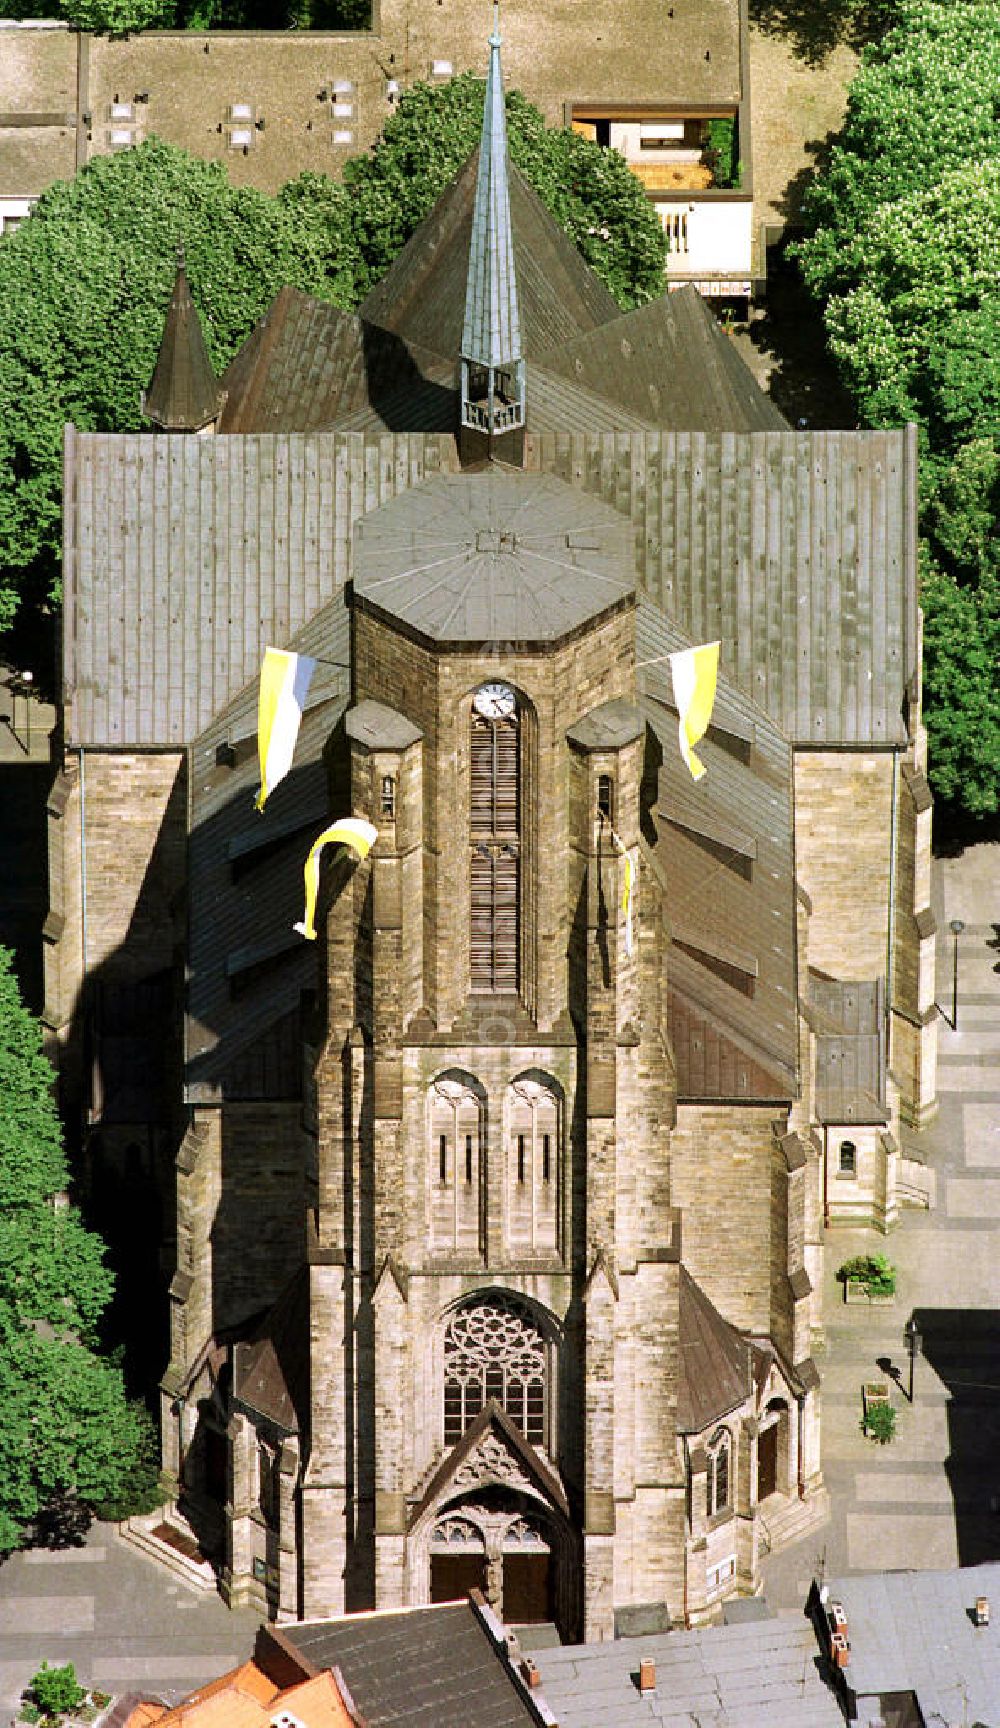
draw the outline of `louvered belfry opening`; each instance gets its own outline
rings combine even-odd
[[[520,727],[518,714],[496,720],[472,714],[471,759],[471,987],[474,994],[515,994],[519,986],[520,839]]]

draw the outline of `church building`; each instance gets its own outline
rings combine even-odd
[[[62,766],[50,800],[52,907],[47,932],[47,1014],[66,1098],[106,1168],[145,1173],[161,1195],[172,1343],[162,1383],[162,1454],[183,1512],[216,1556],[223,1594],[282,1619],[454,1599],[477,1585],[507,1622],[551,1620],[570,1638],[710,1620],[725,1597],[759,1591],[761,1558],[825,1517],[816,1344],[826,1238],[842,1220],[889,1230],[918,1179],[898,1140],[935,1111],[934,926],[929,904],[930,813],[920,701],[915,432],[791,431],[692,287],[624,315],[507,157],[499,37],[493,33],[481,145],[355,315],[285,288],[221,380],[214,378],[181,262],[141,435],[67,434]],[[316,658],[292,771],[255,811],[257,676],[268,643]],[[697,783],[681,757],[669,655],[718,639],[719,684]],[[317,942],[298,935],[305,854],[328,822],[353,813],[379,830],[367,859],[338,854],[323,869]]]

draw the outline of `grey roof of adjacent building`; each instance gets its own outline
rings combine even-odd
[[[821,1124],[885,1125],[890,1120],[886,1094],[885,1025],[885,980],[840,981],[810,967],[807,1015],[816,1039],[816,1113]]]
[[[322,750],[349,703],[349,613],[340,593],[294,638],[279,645],[322,657],[313,674],[291,772],[270,794],[263,814],[253,807],[259,776],[256,742],[258,680],[256,676],[195,740],[190,749],[190,828],[188,846],[189,947],[184,1046],[186,1102],[211,1103],[221,1098],[294,1099],[300,1095],[302,1066],[300,1016],[301,993],[317,986],[317,946],[292,931],[303,910],[303,868],[309,845],[331,816]]]
[[[637,615],[636,653],[640,707],[658,743],[656,841],[644,854],[665,885],[671,943],[668,970],[668,1017],[679,1099],[728,1098],[790,1099],[798,1093],[792,749],[773,721],[734,683],[727,654],[723,651],[712,722],[697,751],[707,771],[696,785],[680,755],[677,716],[667,655],[690,646],[692,641],[648,599],[641,599]]]
[[[917,674],[916,428],[875,432],[635,433],[628,439],[598,434],[526,435],[526,464],[573,481],[632,517],[640,581],[665,614],[695,643],[719,639],[730,679],[798,746],[900,747],[906,740],[905,707]]]
[[[342,589],[349,576],[353,525],[380,502],[456,461],[454,439],[390,434],[371,444],[351,434],[265,434],[233,438],[82,434],[68,427],[65,447],[64,688],[69,746],[181,747],[195,737],[257,677],[265,645],[285,646]]]
[[[155,367],[149,386],[142,399],[142,412],[160,429],[170,432],[197,432],[217,418],[224,400],[224,393],[212,368],[199,316],[186,275],[183,250],[179,248],[177,269]]]
[[[605,401],[611,401],[652,426],[711,432],[787,430],[787,423],[758,383],[701,294],[690,284],[569,340],[547,357],[546,365]]]
[[[471,1605],[464,1602],[391,1612],[358,1613],[334,1620],[287,1623],[281,1627],[282,1636],[317,1668],[339,1667],[366,1728],[388,1728],[405,1723],[407,1728],[537,1728],[537,1717],[520,1693],[501,1652]]]
[[[494,29],[489,39],[490,53],[472,220],[464,318],[460,352],[464,359],[494,370],[508,366],[521,358],[521,341],[514,248],[510,211],[507,136],[497,11],[494,7]]]
[[[749,1340],[724,1319],[682,1264],[679,1269],[679,1341],[680,1349],[677,1403],[677,1430],[683,1434],[698,1433],[742,1404],[752,1393],[752,1346]]]
[[[628,600],[634,591],[634,561],[628,522],[608,506],[585,500],[579,492],[553,478],[491,465],[477,472],[441,476],[407,492],[366,518],[357,531],[353,578],[354,595],[429,640],[467,644],[476,642],[545,643],[561,639],[595,616]]]
[[[561,1728],[640,1728],[659,1723],[665,1728],[843,1728],[843,1715],[819,1674],[815,1633],[806,1621],[797,1616],[687,1632],[680,1631],[589,1645],[539,1649],[531,1652],[540,1670],[544,1695]],[[641,1698],[638,1689],[639,1657],[652,1657],[656,1666],[656,1691]]]
[[[1000,1620],[995,1611],[1000,1598],[1000,1564],[995,1563],[943,1571],[905,1571],[855,1575],[829,1582],[830,1600],[844,1604],[852,1653],[843,1679],[859,1697],[915,1691],[924,1722],[978,1722],[993,1728],[1000,1722]],[[987,1626],[973,1625],[971,1612],[978,1596],[986,1596],[994,1611]],[[869,1722],[872,1713],[859,1711],[859,1721]]]

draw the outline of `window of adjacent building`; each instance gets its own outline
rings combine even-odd
[[[533,1445],[545,1444],[548,1407],[548,1370],[546,1341],[528,1306],[513,1295],[495,1292],[458,1310],[450,1317],[444,1339],[444,1438],[447,1445],[455,1444],[491,1399],[495,1399]]]
[[[383,816],[391,820],[395,820],[396,810],[396,781],[394,775],[386,774],[381,777],[380,804],[380,811]]]
[[[430,1232],[432,1247],[478,1251],[481,1239],[481,1209],[483,1100],[472,1079],[457,1075],[441,1077],[431,1088],[430,1108]]]
[[[597,801],[599,814],[610,822],[614,820],[614,792],[612,776],[602,773],[598,776],[597,789]]]
[[[473,712],[471,723],[470,839],[471,847],[471,989],[478,994],[515,994],[519,981],[520,844],[520,727],[517,713],[494,720]]]
[[[857,1176],[857,1151],[855,1143],[845,1140],[840,1143],[839,1152],[839,1173],[846,1176]]]
[[[730,1506],[731,1477],[731,1437],[728,1430],[722,1429],[713,1436],[708,1449],[707,1492],[707,1512],[709,1519]]]
[[[558,1183],[561,1116],[559,1095],[544,1080],[525,1077],[514,1082],[509,1090],[507,1110],[508,1128],[507,1236],[510,1246],[538,1250],[556,1250],[559,1245],[559,1222]]]
[[[276,1449],[261,1441],[258,1447],[259,1507],[267,1523],[273,1527],[277,1527],[279,1508],[279,1461]]]

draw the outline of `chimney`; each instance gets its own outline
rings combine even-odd
[[[532,1689],[537,1688],[541,1683],[541,1674],[536,1664],[529,1656],[521,1660],[520,1671],[523,1679],[527,1686]]]
[[[990,1606],[988,1597],[977,1597],[975,1604],[974,1614],[975,1626],[980,1627],[988,1626],[990,1619]]]
[[[846,1636],[839,1632],[834,1632],[831,1637],[831,1644],[830,1655],[834,1666],[840,1669],[846,1669],[850,1661],[850,1645]]]
[[[648,1657],[640,1659],[639,1672],[639,1690],[640,1696],[648,1696],[656,1691],[656,1672],[655,1659]]]

